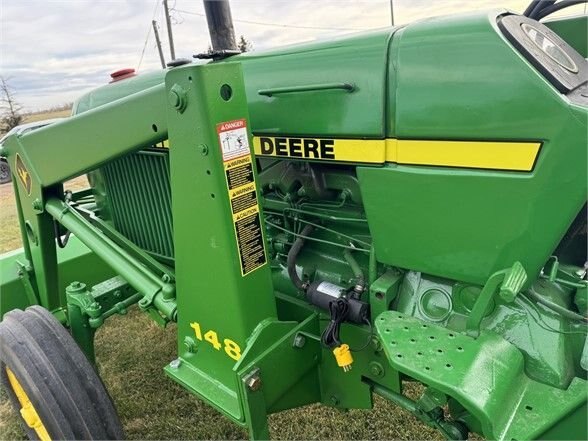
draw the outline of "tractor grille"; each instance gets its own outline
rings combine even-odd
[[[115,229],[141,248],[155,255],[155,257],[172,258],[174,254],[169,163],[169,156],[167,152],[151,149],[129,155],[111,162],[102,169],[105,185],[110,202],[110,213]]]

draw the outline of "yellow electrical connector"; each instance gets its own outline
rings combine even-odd
[[[342,368],[344,372],[348,372],[352,369],[353,358],[349,347],[347,344],[343,344],[333,350],[333,353],[336,359],[338,366]]]

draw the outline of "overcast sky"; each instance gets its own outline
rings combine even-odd
[[[169,50],[161,0],[0,0],[0,75],[11,78],[10,82],[20,102],[28,110],[42,109],[72,101],[81,94],[108,81],[110,73],[121,68],[132,67],[144,71],[160,68],[153,34],[150,30],[152,17],[158,21],[167,61]],[[390,0],[232,0],[231,4],[236,34],[246,36],[257,50],[304,41],[329,38],[338,35],[362,30],[390,26]],[[210,44],[201,0],[168,0],[172,11],[172,18],[177,57],[191,58],[193,54],[205,51]],[[470,10],[505,7],[521,13],[530,0],[394,0],[395,24],[403,24],[424,17],[454,13]]]

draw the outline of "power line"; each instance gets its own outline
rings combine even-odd
[[[234,22],[238,22],[243,23],[264,26],[279,27],[286,28],[309,29],[315,30],[338,31],[358,31],[367,30],[370,28],[329,28],[321,27],[307,26],[284,24],[274,23],[262,22],[247,20],[237,19],[233,19]],[[172,10],[190,15],[205,17],[205,14],[174,8]]]
[[[150,24],[148,28],[143,47],[140,57],[138,65],[136,70],[139,71],[140,66],[141,66],[149,39],[152,29],[152,25]],[[152,16],[152,21],[154,20],[158,9],[159,4],[159,0],[155,0],[155,3]]]

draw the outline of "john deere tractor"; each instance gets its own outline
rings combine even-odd
[[[406,409],[450,439],[466,439],[471,432],[496,440],[587,439],[587,153],[588,109],[587,16],[548,19],[550,14],[578,1],[533,1],[523,15],[501,10],[421,20],[412,24],[331,40],[239,55],[215,50],[208,61],[176,61],[167,69],[139,75],[130,73],[77,99],[71,118],[5,141],[1,151],[10,163],[24,248],[0,257],[0,375],[31,439],[118,439],[124,436],[113,404],[94,366],[94,334],[108,318],[136,305],[160,325],[177,322],[177,357],[163,368],[165,374],[259,439],[269,438],[267,414],[315,403],[343,409],[370,409],[375,393]],[[64,191],[63,182],[87,173],[91,188],[78,192]],[[422,396],[414,401],[402,393],[406,381],[422,383]]]

